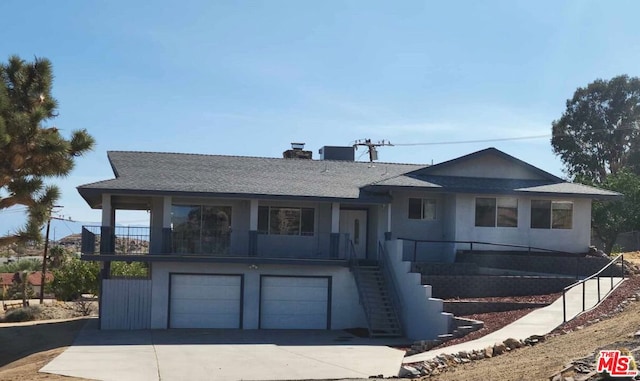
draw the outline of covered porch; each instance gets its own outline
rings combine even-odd
[[[267,258],[344,261],[355,258],[372,259],[376,257],[377,243],[390,236],[390,204],[358,204],[319,200],[298,200],[215,198],[102,194],[101,203],[95,206],[102,209],[102,225],[87,225],[82,228],[82,254],[84,259],[101,260],[132,260],[149,261],[173,258],[202,257],[214,259]],[[148,211],[149,223],[137,226],[123,226],[116,221],[116,210]]]

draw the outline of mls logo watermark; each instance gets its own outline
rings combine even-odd
[[[597,364],[597,373],[607,372],[611,377],[635,377],[638,373],[638,371],[633,356],[624,354],[619,350],[604,350],[599,353]]]

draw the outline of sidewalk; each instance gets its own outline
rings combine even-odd
[[[563,299],[561,297],[550,305],[536,310],[499,330],[475,340],[425,352],[404,358],[403,363],[411,363],[429,360],[441,354],[453,354],[462,351],[479,350],[511,338],[523,340],[532,335],[545,335],[563,323]],[[583,286],[578,286],[573,288],[566,293],[566,318],[568,322],[583,311]],[[598,304],[598,279],[593,279],[585,282],[584,290],[585,310],[589,310]],[[611,289],[611,278],[600,278],[600,297],[603,298]],[[614,277],[613,282],[613,290],[622,282],[622,277]]]

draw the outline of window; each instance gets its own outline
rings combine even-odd
[[[497,227],[517,227],[518,211],[518,203],[516,198],[497,198]]]
[[[437,203],[435,199],[409,198],[408,218],[411,219],[429,220],[431,221],[436,220],[437,215],[436,208]]]
[[[291,235],[314,236],[314,208],[308,208],[273,207],[265,206],[260,206],[258,210],[258,231],[262,234],[285,235]]]
[[[504,197],[502,198],[476,198],[475,217],[475,226],[480,227],[517,227],[518,213],[518,203],[516,198]]]
[[[531,200],[531,228],[546,229],[572,229],[573,202],[567,201],[535,200]]]
[[[227,252],[230,242],[232,208],[227,206],[178,205],[172,205],[171,219],[172,225],[172,237],[173,251],[179,253],[199,253],[222,254]]]

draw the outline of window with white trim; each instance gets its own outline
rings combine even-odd
[[[531,200],[531,228],[538,229],[572,229],[573,211],[573,201],[538,200]]]
[[[437,203],[435,199],[419,198],[409,198],[408,211],[408,218],[410,219],[427,220],[432,221],[436,220],[437,216]]]

